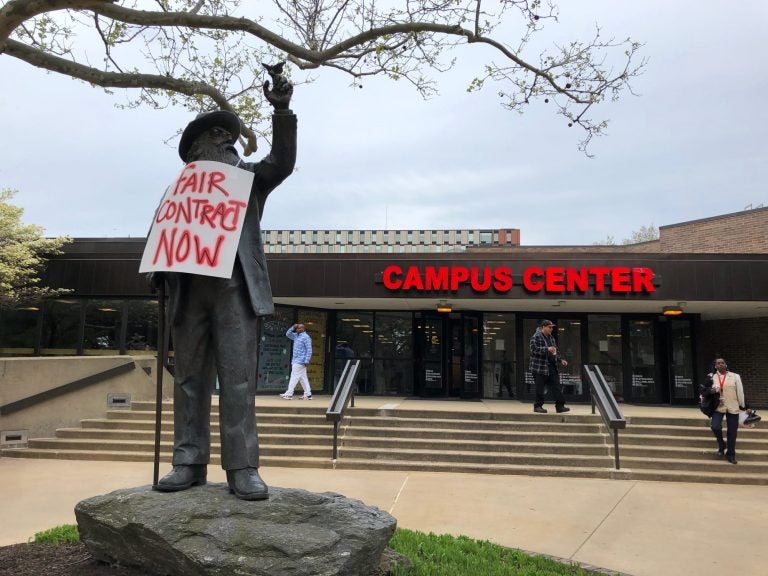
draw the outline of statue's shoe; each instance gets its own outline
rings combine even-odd
[[[256,468],[242,468],[244,469],[230,470],[226,471],[227,480],[231,493],[234,493],[238,498],[246,500],[261,500],[268,499],[269,495],[268,488],[261,478]]]
[[[175,465],[167,475],[160,479],[156,487],[157,491],[170,492],[181,491],[197,485],[205,485],[207,481],[207,465]]]

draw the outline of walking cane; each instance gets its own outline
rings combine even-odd
[[[158,345],[156,375],[156,390],[155,423],[154,464],[153,483],[152,485],[153,489],[157,489],[159,477],[159,472],[162,408],[162,388],[164,368],[166,359],[165,318],[165,281],[163,278],[158,285]]]

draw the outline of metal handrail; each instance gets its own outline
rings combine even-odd
[[[347,360],[336,388],[331,399],[329,406],[326,412],[326,420],[333,421],[334,426],[332,459],[336,461],[338,453],[338,429],[340,424],[343,419],[345,410],[351,399],[351,404],[354,408],[355,382],[361,360]]]
[[[614,444],[615,464],[615,470],[620,470],[619,441],[618,430],[626,428],[626,421],[610,388],[598,365],[589,365],[585,364],[583,368],[590,386],[590,393],[593,415],[595,412],[595,405],[599,410],[606,427],[613,433]]]
[[[0,415],[5,416],[23,409],[25,409],[40,403],[87,387],[134,370],[137,366],[133,360],[119,365],[56,387],[1,406],[0,407]]]

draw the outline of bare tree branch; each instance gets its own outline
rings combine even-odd
[[[357,87],[361,78],[378,75],[407,80],[424,98],[436,93],[435,81],[428,73],[440,73],[452,67],[454,60],[445,58],[446,51],[462,46],[485,45],[494,51],[498,61],[487,64],[468,85],[471,92],[491,83],[498,87],[501,106],[519,112],[535,99],[554,104],[554,111],[587,133],[580,146],[584,151],[592,137],[603,133],[608,122],[590,116],[606,98],[614,99],[631,90],[630,81],[641,73],[646,61],[637,61],[641,45],[628,39],[622,41],[602,40],[599,28],[591,41],[563,44],[532,58],[526,52],[533,37],[543,30],[545,22],[557,21],[557,10],[550,0],[497,0],[496,4],[473,0],[418,0],[380,5],[369,0],[273,0],[261,8],[270,13],[271,26],[238,14],[254,8],[239,7],[239,0],[157,0],[143,3],[139,0],[0,0],[0,55],[16,57],[35,66],[71,76],[105,88],[134,88],[139,95],[128,105],[183,105],[196,110],[208,109],[211,103],[239,114],[244,126],[259,125],[267,116],[260,111],[266,105],[260,92],[261,60],[287,59],[301,70],[334,69],[350,75]],[[94,66],[81,38],[94,32],[104,49],[102,69]],[[519,27],[519,42],[514,47],[494,32],[500,24],[512,21]],[[248,127],[243,131],[255,145],[255,132]],[[157,5],[157,10],[137,9],[144,5]]]

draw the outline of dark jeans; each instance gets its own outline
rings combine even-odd
[[[558,372],[550,371],[549,375],[535,373],[533,374],[535,385],[535,394],[534,407],[540,407],[544,404],[545,398],[545,389],[550,392],[554,399],[556,408],[562,408],[565,404],[565,400],[563,395]]]
[[[726,456],[736,458],[735,448],[739,423],[739,414],[722,413],[715,411],[712,416],[711,421],[711,428],[717,440],[719,450],[726,450]],[[723,440],[722,427],[723,416],[726,416],[727,434],[727,442]]]

